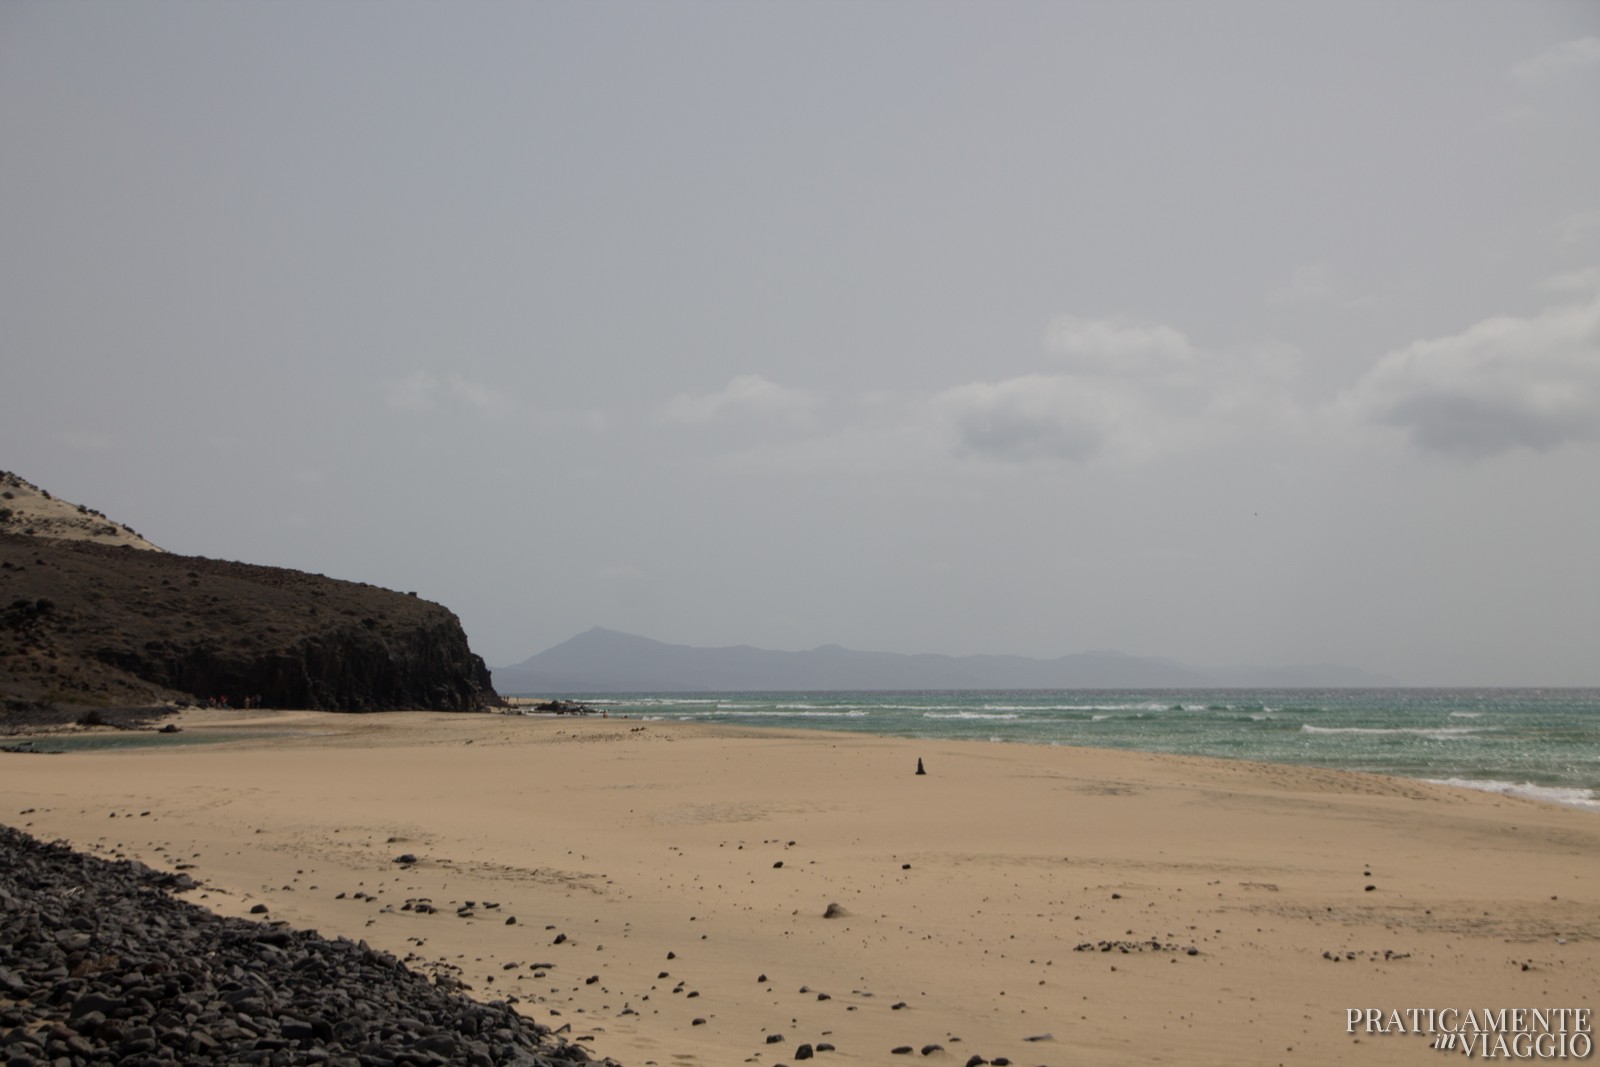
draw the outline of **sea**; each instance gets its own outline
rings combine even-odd
[[[736,723],[756,726],[823,729],[903,737],[1109,748],[1239,759],[1378,773],[1526,797],[1600,812],[1600,688],[1455,689],[1391,689],[1252,689],[1028,691],[778,692],[572,695],[600,711],[647,720]]]

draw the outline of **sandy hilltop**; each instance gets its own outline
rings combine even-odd
[[[97,510],[60,499],[16,474],[8,471],[0,471],[0,531],[56,540],[81,541],[159,552],[166,551],[152,543],[124,524],[111,520]]]
[[[1347,1031],[1348,1010],[1594,1008],[1600,984],[1600,820],[1590,813],[1414,782],[1302,768],[1043,746],[942,742],[637,721],[423,713],[374,716],[186,711],[182,746],[1,757],[0,817],[35,834],[189,873],[204,884],[189,897],[219,911],[359,938],[519,1010],[623,1064],[793,1064],[810,1052],[832,1063],[1421,1063],[1439,1055],[1428,1037]]]

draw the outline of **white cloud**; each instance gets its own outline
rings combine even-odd
[[[492,388],[456,375],[449,375],[445,383],[451,397],[468,406],[484,413],[496,413],[506,410],[510,405],[509,398],[502,393]]]
[[[1328,300],[1336,295],[1333,272],[1330,266],[1324,263],[1311,263],[1297,266],[1288,281],[1272,292],[1272,299],[1278,302],[1295,304],[1314,303]]]
[[[1082,380],[1066,375],[1031,375],[990,383],[969,383],[937,393],[930,405],[934,417],[945,425],[964,451],[997,460],[1088,459],[1103,450],[1121,425],[1128,423],[1127,397],[1122,391],[1091,380]]]
[[[427,371],[417,371],[404,377],[384,383],[382,389],[386,405],[392,410],[407,412],[424,412],[436,410],[445,405],[465,407],[483,414],[500,415],[515,406],[512,399],[501,391],[454,373],[441,377]]]
[[[1306,419],[1293,394],[1298,352],[1271,346],[1225,351],[1205,350],[1173,326],[1122,319],[1062,315],[1050,321],[1045,337],[1053,366],[998,380],[963,382],[929,392],[865,393],[837,404],[827,425],[815,417],[816,399],[806,391],[782,387],[756,375],[737,378],[715,393],[678,395],[656,416],[659,423],[702,424],[734,415],[788,419],[804,432],[721,449],[712,462],[716,468],[736,473],[881,473],[948,461],[953,456],[1002,466],[1052,462],[1143,461],[1243,435],[1284,436],[1301,432]]]
[[[1418,341],[1383,358],[1342,400],[1343,409],[1364,421],[1403,429],[1421,449],[1476,458],[1523,448],[1545,451],[1573,443],[1600,440],[1600,295],[1585,302],[1554,307],[1530,318],[1500,317],[1485,320],[1456,335]]]
[[[1556,292],[1586,294],[1600,292],[1600,268],[1591,266],[1547,278],[1540,283],[1540,288]]]
[[[1589,36],[1553,45],[1534,57],[1519,63],[1511,68],[1511,75],[1523,81],[1544,81],[1572,70],[1600,66],[1600,37]]]
[[[1186,362],[1194,355],[1193,346],[1183,333],[1166,325],[1141,323],[1119,318],[1094,319],[1062,314],[1051,321],[1046,332],[1046,348],[1080,366],[1114,374],[1135,374],[1147,372],[1152,368]]]
[[[1063,315],[1051,321],[1048,346],[1070,364],[1065,372],[1031,374],[993,382],[968,383],[937,393],[927,406],[930,417],[962,453],[998,461],[1083,460],[1109,455],[1138,460],[1230,436],[1244,429],[1251,432],[1292,427],[1298,409],[1291,395],[1294,353],[1272,348],[1214,353],[1199,347],[1173,326]]]
[[[434,375],[419,370],[403,378],[384,383],[382,387],[386,405],[393,410],[418,412],[432,410],[437,404],[436,395],[440,384]]]
[[[1575,244],[1586,240],[1600,228],[1600,208],[1571,214],[1563,218],[1558,226],[1559,239],[1566,244]]]
[[[657,421],[674,424],[699,424],[730,416],[740,416],[781,419],[793,423],[809,423],[817,399],[810,391],[779,385],[759,375],[744,375],[733,378],[723,389],[710,393],[682,393],[669,400],[658,414]]]

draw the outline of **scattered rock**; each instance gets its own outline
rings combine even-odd
[[[168,895],[171,877],[127,861],[108,863],[0,826],[0,967],[6,1064],[243,1064],[460,1064],[475,1067],[560,1067],[591,1062],[591,1056],[501,1003],[477,1003],[449,990],[460,983],[443,972],[432,982],[388,955],[347,940],[327,940],[311,932],[218,916]]]

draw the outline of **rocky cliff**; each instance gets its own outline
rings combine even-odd
[[[472,653],[456,616],[442,606],[407,594],[296,571],[70,540],[0,533],[0,699],[13,706],[44,702],[102,705],[227,697],[232,707],[257,697],[261,706],[353,711],[409,709],[470,710],[499,702],[482,659]]]

